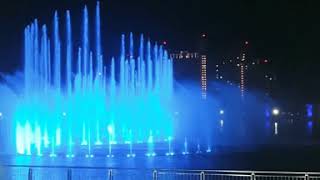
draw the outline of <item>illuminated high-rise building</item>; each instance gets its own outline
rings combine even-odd
[[[201,95],[202,99],[206,99],[207,95],[207,55],[201,55]]]
[[[245,45],[241,53],[241,59],[239,63],[240,65],[240,88],[241,98],[244,98],[245,94],[246,86],[246,79],[245,75],[247,66],[246,63],[246,58],[247,52],[248,40],[247,42],[246,40]]]
[[[216,62],[215,69],[215,77],[216,81],[220,81],[229,85],[236,86],[239,88],[239,93],[242,99],[244,100],[246,96],[246,92],[252,90],[258,90],[259,92],[263,92],[268,97],[272,96],[273,91],[276,86],[276,82],[277,78],[272,69],[272,61],[268,59],[264,58],[258,58],[254,57],[254,53],[249,46],[249,42],[245,41],[242,45],[240,52],[235,58],[231,57],[223,59],[219,62]]]
[[[188,79],[194,80],[201,83],[199,83],[201,98],[205,100],[207,97],[207,89],[208,85],[207,72],[207,66],[208,60],[206,44],[207,39],[207,35],[202,33],[200,39],[199,37],[199,42],[195,43],[196,47],[191,50],[183,50],[174,52],[174,50],[170,55],[170,57],[174,60],[175,74],[174,73],[175,79],[179,79],[183,80]]]

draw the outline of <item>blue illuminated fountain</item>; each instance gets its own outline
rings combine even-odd
[[[174,136],[173,113],[171,107],[173,92],[173,66],[166,50],[162,47],[145,40],[143,35],[140,36],[137,54],[133,53],[136,45],[132,32],[129,36],[129,51],[126,47],[126,35],[121,35],[121,51],[120,56],[111,59],[111,63],[103,57],[100,27],[100,9],[98,1],[96,8],[95,17],[95,28],[89,30],[89,14],[86,6],[84,7],[82,28],[81,47],[74,47],[70,11],[65,12],[65,26],[61,26],[58,13],[54,12],[53,27],[53,32],[50,36],[46,25],[40,25],[36,19],[24,29],[24,91],[14,112],[14,122],[17,154],[34,155],[48,155],[54,158],[59,152],[73,158],[79,150],[85,151],[85,157],[93,157],[95,148],[104,147],[107,157],[113,157],[113,149],[116,145],[123,144],[127,149],[127,157],[135,157],[134,146],[138,143],[147,144],[146,156],[155,156],[155,143],[167,141],[168,147],[168,155],[173,155],[172,140]],[[92,45],[89,31],[94,31],[94,46]],[[188,153],[187,142],[185,142],[185,153]],[[61,27],[66,27],[63,31]],[[64,41],[61,37],[65,37]]]

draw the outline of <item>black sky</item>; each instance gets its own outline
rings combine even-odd
[[[112,45],[118,43],[120,33],[132,31],[138,33],[143,33],[157,41],[167,40],[169,49],[190,48],[202,32],[207,32],[210,44],[209,48],[210,52],[209,65],[213,67],[215,61],[236,55],[242,42],[248,39],[250,43],[255,56],[268,58],[274,62],[274,69],[278,76],[278,82],[280,90],[279,96],[285,100],[296,99],[303,102],[320,102],[320,61],[319,57],[320,51],[320,7],[317,0],[218,0],[150,0],[146,1],[138,0],[102,0],[102,28],[104,32],[105,52],[114,53],[119,48]],[[71,9],[73,18],[76,22],[84,4],[88,4],[89,10],[93,13],[95,0],[1,0],[0,7],[0,72],[10,72],[21,67],[22,57],[23,28],[35,17],[39,17],[40,22],[50,24],[53,12],[57,8],[62,15],[64,10]],[[76,30],[79,34],[79,28],[72,27]]]

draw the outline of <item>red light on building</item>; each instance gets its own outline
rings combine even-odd
[[[268,63],[268,60],[266,59],[265,58],[264,63]]]
[[[163,41],[163,45],[167,45],[167,41]]]
[[[248,45],[250,43],[247,41],[245,41],[245,44]]]

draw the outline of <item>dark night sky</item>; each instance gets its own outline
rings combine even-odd
[[[213,67],[215,61],[225,57],[231,57],[237,55],[241,42],[248,40],[252,46],[252,50],[257,57],[265,57],[273,61],[274,70],[278,75],[278,82],[280,90],[279,96],[286,100],[296,99],[303,102],[311,101],[320,102],[320,61],[319,56],[320,48],[319,44],[320,40],[320,7],[317,0],[255,0],[196,0],[192,1],[186,0],[151,0],[147,1],[133,0],[103,0],[102,4],[103,26],[105,47],[104,51],[114,53],[118,47],[114,48],[111,44],[117,44],[120,33],[132,31],[138,33],[142,32],[158,41],[167,40],[171,49],[187,48],[192,45],[201,32],[207,32],[210,44],[209,48],[210,52],[209,65]],[[73,19],[79,19],[74,16],[80,16],[81,8],[87,3],[92,14],[96,1],[68,0],[1,0],[0,7],[0,71],[6,72],[21,68],[22,54],[23,27],[29,23],[34,17],[39,17],[40,21],[50,24],[54,9],[64,10],[68,9],[72,10]],[[81,28],[72,27],[77,30]]]

